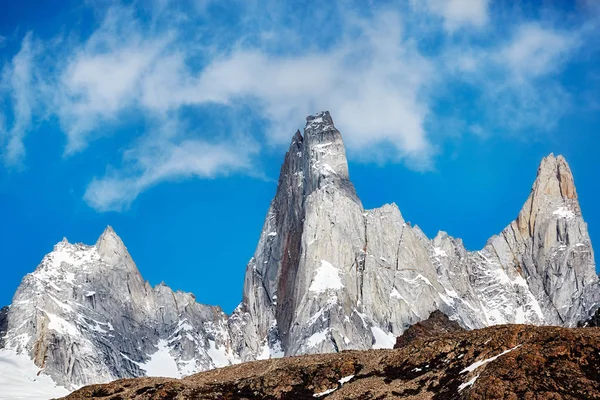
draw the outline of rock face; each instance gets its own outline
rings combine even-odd
[[[397,338],[394,348],[401,348],[418,339],[440,336],[444,334],[456,332],[461,332],[465,330],[455,321],[450,320],[447,316],[438,310],[437,310],[430,314],[428,319],[417,323],[408,328],[402,335]]]
[[[597,309],[595,313],[589,318],[586,320],[580,321],[578,324],[579,327],[600,327],[600,309]]]
[[[202,373],[180,380],[140,378],[87,387],[69,395],[67,400],[100,399],[219,399],[242,400],[259,398],[301,400],[316,399],[431,399],[438,400],[469,399],[600,399],[600,376],[598,372],[600,343],[600,330],[593,328],[588,329],[505,325],[470,331],[448,333],[438,336],[418,339],[399,349],[387,350],[352,351],[335,354],[315,355],[247,363]]]
[[[256,252],[247,267],[243,301],[229,321],[233,332],[242,332],[241,325],[248,334],[234,335],[235,346],[243,360],[257,359],[257,355],[320,353],[394,346],[395,338],[409,326],[426,318],[432,311],[441,310],[464,327],[470,329],[505,323],[573,326],[591,313],[599,301],[600,291],[590,239],[579,206],[571,172],[564,158],[551,155],[542,161],[531,193],[517,219],[498,235],[491,238],[481,251],[468,252],[460,240],[441,232],[430,241],[418,227],[405,222],[395,204],[371,210],[364,209],[350,181],[343,142],[328,112],[308,117],[304,135],[295,134],[283,164],[276,195],[271,204]]]
[[[3,307],[0,311],[0,348],[4,348],[4,337],[6,333],[7,327],[7,316],[9,307]]]
[[[600,291],[590,239],[580,209],[571,171],[563,157],[551,155],[542,161],[530,195],[518,217],[480,251],[468,252],[460,240],[441,232],[431,240],[417,227],[405,221],[395,203],[366,211],[350,180],[343,139],[327,111],[308,117],[303,134],[296,131],[284,160],[275,196],[272,200],[254,256],[247,265],[242,302],[229,318],[218,308],[197,304],[192,294],[174,292],[164,284],[153,288],[143,280],[123,243],[109,227],[93,247],[62,241],[21,284],[8,311],[0,312],[0,330],[5,323],[4,348],[31,357],[36,365],[60,384],[69,387],[121,378],[148,375],[184,376],[200,371],[244,361],[314,353],[332,353],[350,349],[392,348],[405,330],[439,310],[456,323],[450,324],[435,313],[433,322],[420,325],[425,330],[459,325],[467,330],[508,323],[573,326],[589,318],[600,304]],[[403,338],[413,340],[414,327]]]
[[[125,377],[133,377],[155,372],[158,367],[161,373],[177,377],[235,362],[236,358],[231,353],[231,343],[227,329],[227,316],[218,308],[197,304],[193,295],[172,290],[163,285],[152,288],[141,276],[120,238],[108,227],[94,246],[67,243],[66,239],[55,246],[53,251],[44,258],[36,270],[24,278],[15,295],[5,321],[7,328],[4,348],[20,353],[28,354],[39,368],[54,378],[57,383],[68,388]]]

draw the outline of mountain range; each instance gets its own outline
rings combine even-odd
[[[241,304],[228,316],[219,308],[198,304],[192,294],[175,291],[162,284],[153,288],[144,280],[121,239],[109,226],[92,246],[61,241],[21,283],[10,306],[0,309],[0,376],[0,387],[59,395],[85,385],[138,376],[184,377],[197,372],[248,361],[296,355],[385,348],[391,348],[407,328],[439,310],[466,330],[502,324],[556,325],[570,328],[592,317],[600,304],[600,289],[591,242],[583,219],[571,170],[563,157],[550,155],[542,160],[532,190],[517,218],[478,251],[468,251],[460,240],[441,231],[431,240],[417,226],[405,221],[395,203],[366,211],[350,180],[343,140],[328,111],[309,116],[303,133],[295,132],[281,168],[276,194],[271,202],[254,256],[247,265]]]

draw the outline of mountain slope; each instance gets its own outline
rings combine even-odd
[[[504,325],[477,330],[451,333],[415,340],[403,347],[391,350],[352,351],[335,354],[313,355],[247,363],[202,373],[180,380],[144,378],[114,382],[110,384],[87,387],[68,396],[67,400],[100,399],[226,399],[237,400],[258,398],[299,400],[306,399],[433,399],[440,400],[465,399],[600,399],[600,376],[598,372],[600,341],[600,330],[596,328],[575,328],[537,327],[522,325]]]
[[[235,362],[235,358],[230,352],[230,342],[226,323],[227,317],[219,308],[199,305],[192,294],[174,292],[163,284],[153,288],[143,280],[125,247],[112,228],[108,227],[94,246],[61,242],[42,261],[36,270],[24,278],[7,313],[7,332],[5,338],[5,349],[15,353],[28,355],[36,366],[54,378],[57,383],[68,388],[125,377],[134,377],[153,372],[153,359],[171,362],[169,375],[177,377]]]

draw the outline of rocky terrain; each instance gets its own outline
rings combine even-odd
[[[456,322],[451,320],[444,314],[437,310],[430,314],[428,319],[417,323],[408,328],[402,335],[397,338],[394,348],[401,348],[416,340],[422,338],[440,336],[447,333],[466,331]]]
[[[600,327],[600,309],[597,309],[595,313],[588,319],[580,322],[577,326],[584,327]]]
[[[202,373],[180,380],[157,378],[142,378],[117,381],[109,384],[86,387],[69,395],[65,399],[237,399],[312,399],[316,398],[339,399],[498,399],[600,399],[600,328],[584,328],[537,327],[522,325],[503,325],[471,331],[457,331],[434,334],[430,332],[423,337],[415,337],[404,346],[391,350],[347,351],[335,354],[311,355],[246,363]]]
[[[350,178],[343,140],[328,111],[308,117],[303,133],[296,131],[284,159],[274,199],[270,205],[255,253],[247,265],[241,303],[229,317],[217,307],[198,304],[192,294],[174,291],[165,285],[151,286],[145,282],[124,243],[109,226],[94,245],[74,244],[64,239],[45,257],[35,271],[25,276],[9,308],[0,310],[0,376],[25,357],[34,373],[26,379],[36,384],[38,374],[67,389],[124,378],[147,376],[185,377],[194,373],[241,362],[306,354],[337,353],[347,350],[391,349],[400,335],[409,342],[414,331],[428,326],[406,330],[438,310],[448,315],[455,328],[474,329],[503,324],[557,325],[569,328],[589,319],[600,305],[600,284],[596,274],[593,249],[581,211],[571,169],[563,157],[550,155],[542,160],[529,195],[516,219],[478,251],[467,251],[461,241],[441,231],[431,240],[415,225],[405,221],[395,203],[369,210],[364,208]]]

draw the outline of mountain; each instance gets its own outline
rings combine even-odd
[[[350,349],[391,348],[406,330],[439,309],[464,329],[474,329],[507,323],[572,326],[591,317],[600,303],[600,290],[590,239],[580,209],[572,174],[564,157],[551,155],[542,160],[531,192],[517,218],[478,251],[468,252],[461,241],[442,232],[429,240],[418,227],[405,221],[395,203],[366,211],[351,183],[343,140],[328,111],[309,116],[303,134],[296,131],[283,162],[276,193],[270,205],[256,250],[247,266],[241,303],[229,317],[218,308],[198,304],[192,294],[176,292],[161,284],[154,288],[144,281],[121,239],[109,226],[93,247],[62,241],[20,285],[9,308],[0,310],[0,373],[11,366],[2,360],[31,359],[32,382],[40,370],[61,386],[72,389],[82,385],[144,375],[178,377],[239,362],[303,354],[339,352]]]
[[[592,328],[535,327],[523,325],[502,325],[477,330],[448,333],[417,339],[400,348],[390,350],[350,351],[337,354],[307,355],[298,357],[252,362],[201,373],[181,380],[154,378],[140,378],[87,387],[71,394],[65,400],[104,399],[165,399],[186,398],[246,400],[259,398],[288,400],[329,399],[432,399],[436,400],[473,399],[600,399],[600,377],[598,371],[600,340],[600,330]]]
[[[5,351],[28,355],[36,366],[52,377],[57,384],[69,388],[97,382],[105,382],[119,378],[140,376],[146,373],[177,377],[198,371],[223,366],[235,361],[227,328],[227,317],[219,308],[198,304],[192,294],[173,291],[163,284],[153,288],[143,280],[121,239],[108,227],[93,247],[61,241],[42,261],[35,271],[24,278],[15,295],[6,317]]]
[[[532,191],[517,219],[498,235],[491,238],[481,251],[468,252],[461,241],[441,232],[431,241],[419,228],[406,223],[395,203],[371,210],[364,209],[350,181],[343,140],[327,111],[308,117],[304,135],[296,132],[284,160],[275,197],[271,204],[255,255],[247,266],[243,301],[229,321],[233,332],[239,332],[238,324],[244,325],[248,335],[233,335],[235,347],[243,360],[251,360],[269,348],[272,354],[282,350],[285,355],[333,352],[344,350],[390,347],[408,326],[426,318],[433,310],[441,310],[468,329],[506,323],[573,326],[588,315],[599,301],[600,293],[591,243],[579,206],[571,172],[563,157],[551,155],[542,161]]]

